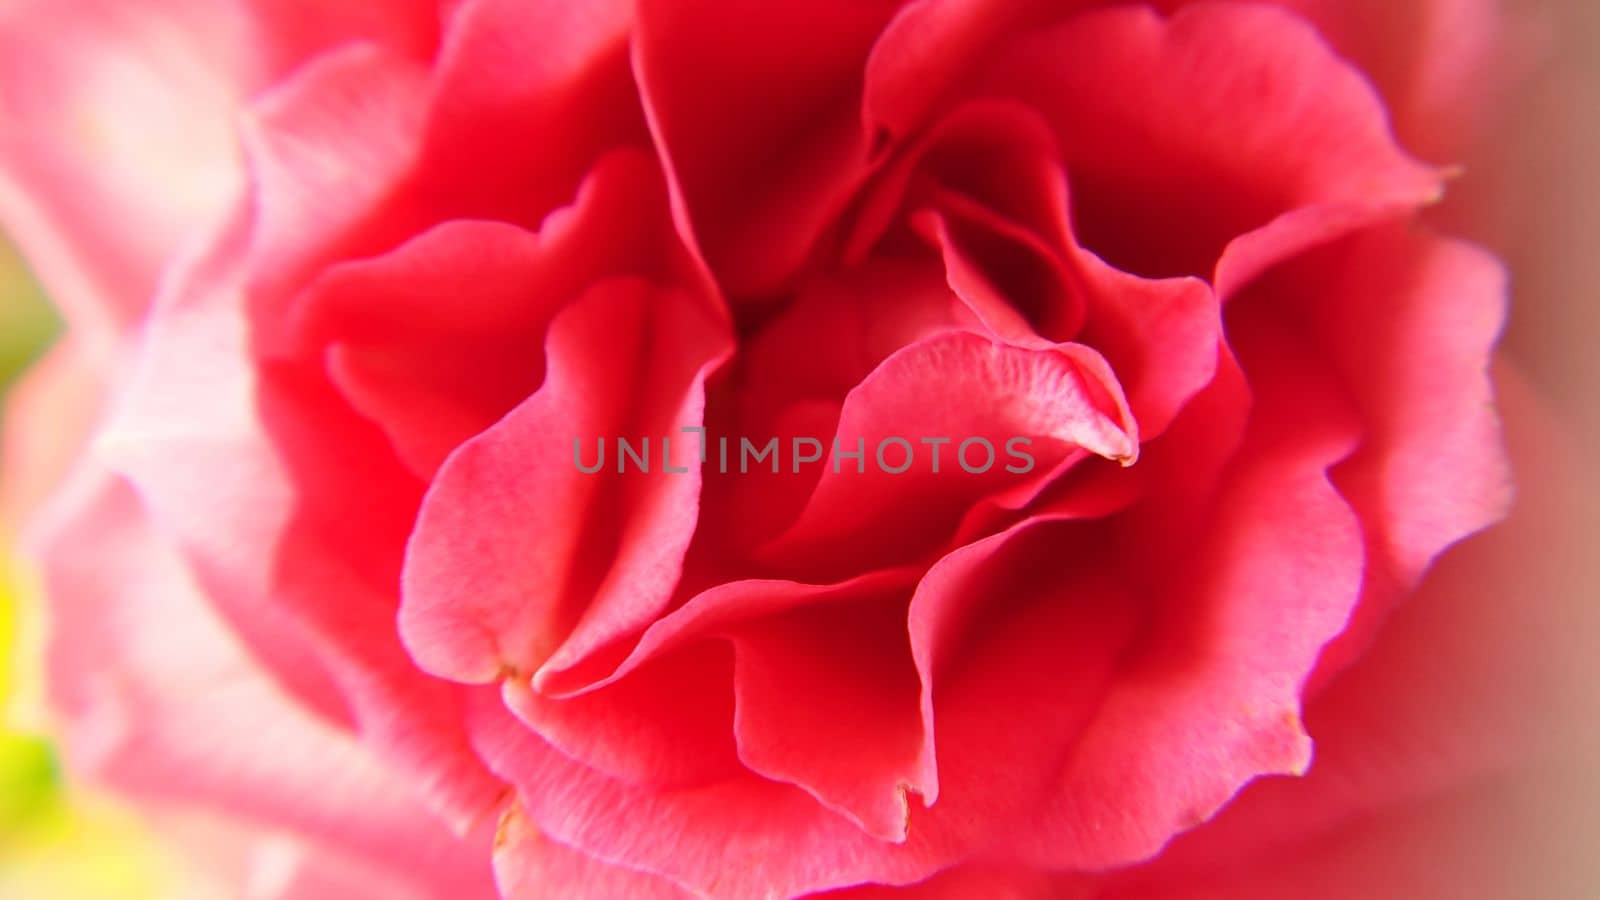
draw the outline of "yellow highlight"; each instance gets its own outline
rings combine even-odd
[[[37,673],[18,665],[36,655],[18,651],[35,632],[25,614],[24,598],[33,592],[20,590],[16,571],[10,559],[0,552],[0,707],[6,711],[0,723],[0,900],[47,898],[54,900],[161,900],[186,896],[177,864],[134,817],[104,801],[64,787],[50,740],[17,725],[18,690],[26,697],[36,691]]]

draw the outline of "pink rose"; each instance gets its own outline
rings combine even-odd
[[[1513,602],[1505,584],[1569,591],[1565,534],[1578,478],[1531,387],[1492,361],[1508,288],[1495,257],[1423,223],[1488,114],[1510,27],[1487,2],[1428,3],[1442,18],[1418,25],[1374,2],[1085,4],[466,0],[431,3],[140,2],[28,0],[0,13],[0,210],[68,315],[73,330],[18,403],[22,477],[56,484],[32,531],[54,617],[50,679],[74,764],[166,817],[220,816],[214,843],[179,834],[229,878],[268,846],[278,896],[779,897],[905,893],[937,897],[1501,897],[1504,884],[1457,867],[1478,838],[1445,827],[1505,813],[1496,796],[1458,816],[1433,805],[1443,791],[1503,776],[1523,804],[1561,782],[1519,777],[1571,737],[1548,725],[1572,705],[1561,667],[1521,672],[1534,645],[1571,649],[1546,604]]]

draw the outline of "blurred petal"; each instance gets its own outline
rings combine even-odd
[[[468,825],[487,813],[500,789],[463,745],[453,689],[418,672],[401,647],[394,625],[399,547],[414,511],[418,489],[390,452],[382,436],[353,416],[316,372],[282,366],[256,368],[249,346],[239,264],[246,235],[236,232],[176,279],[158,305],[130,385],[97,443],[97,452],[135,485],[151,517],[176,544],[206,585],[208,599],[276,676],[303,702],[334,721],[354,719],[380,739],[378,749],[415,777],[415,788],[459,824]],[[339,604],[327,603],[328,590],[342,598]]]
[[[1179,839],[1150,867],[1112,878],[1107,898],[1276,898],[1291,884],[1299,896],[1338,898],[1399,891],[1422,900],[1498,900],[1513,896],[1573,896],[1564,880],[1592,870],[1574,849],[1600,832],[1594,812],[1591,760],[1600,735],[1591,716],[1593,692],[1589,671],[1600,633],[1594,604],[1585,601],[1600,578],[1591,550],[1600,502],[1590,465],[1516,373],[1502,367],[1496,381],[1521,491],[1510,519],[1447,550],[1416,593],[1395,611],[1365,654],[1308,703],[1305,726],[1317,742],[1317,758],[1304,779],[1265,779],[1249,788],[1214,821]]]
[[[345,40],[365,37],[415,55],[431,51],[436,21],[432,4],[410,0],[383,0],[353,8],[291,0],[256,2],[80,0],[20,0],[0,9],[0,221],[26,250],[54,298],[77,324],[131,324],[147,307],[165,265],[179,247],[219,221],[244,182],[235,118],[256,93],[320,50]]]
[[[73,764],[135,795],[159,803],[206,806],[314,835],[354,857],[399,868],[424,885],[486,888],[487,874],[471,844],[457,840],[410,801],[412,793],[347,734],[306,713],[268,679],[209,607],[190,570],[151,529],[132,491],[117,478],[91,471],[77,479],[52,512],[38,538],[55,618],[49,659],[52,699],[65,718]]]

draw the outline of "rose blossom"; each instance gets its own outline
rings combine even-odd
[[[492,896],[525,897],[777,897],[900,890],[932,896],[1175,896],[1203,881],[1223,896],[1368,896],[1403,883],[1365,844],[1336,880],[1307,848],[1334,825],[1513,764],[1495,753],[1412,757],[1414,734],[1474,739],[1428,691],[1477,653],[1448,628],[1494,616],[1454,597],[1495,574],[1500,528],[1428,574],[1446,548],[1503,518],[1513,498],[1499,408],[1517,446],[1551,447],[1519,382],[1489,378],[1508,288],[1493,256],[1423,225],[1449,174],[1409,152],[1394,130],[1445,163],[1473,125],[1450,69],[1492,54],[1492,11],[1459,3],[1450,51],[1347,4],[702,3],[380,2],[349,13],[265,0],[118,3],[14,4],[0,20],[0,212],[71,319],[71,334],[20,401],[25,462],[45,438],[80,449],[33,526],[52,613],[51,685],[75,764],[158,812],[208,810],[230,821],[219,842],[275,841],[284,896]],[[575,467],[572,439],[678,434],[683,429],[870,448],[923,436],[1030,441],[1031,470],[894,467],[719,470],[689,440],[656,447],[660,472]],[[1559,502],[1534,484],[1517,515],[1536,522]],[[1273,857],[1285,845],[1309,856],[1302,869]],[[1376,50],[1352,37],[1392,26]]]

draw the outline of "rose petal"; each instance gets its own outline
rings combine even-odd
[[[1139,568],[1146,572],[1171,572],[1147,580],[1157,603],[1140,649],[1123,663],[1122,671],[1070,759],[1063,762],[1056,788],[1045,790],[1033,817],[1038,838],[1018,844],[1017,853],[1035,864],[1060,868],[1125,864],[1151,855],[1175,833],[1205,820],[1248,780],[1264,774],[1304,772],[1311,751],[1298,716],[1300,688],[1324,643],[1340,631],[1356,601],[1362,565],[1360,532],[1354,516],[1329,483],[1327,469],[1349,453],[1356,429],[1337,389],[1298,355],[1292,334],[1269,320],[1233,323],[1231,334],[1257,396],[1244,453],[1232,466],[1199,534],[1190,536],[1176,569]],[[1152,492],[1162,503],[1183,501]],[[1172,552],[1157,546],[1155,560]]]
[[[171,535],[206,586],[208,598],[297,698],[336,720],[351,716],[383,739],[381,749],[416,777],[416,786],[464,829],[487,811],[499,789],[460,742],[460,726],[451,689],[418,673],[401,648],[393,627],[399,544],[416,504],[417,486],[392,457],[382,436],[352,416],[317,372],[282,365],[258,371],[250,355],[240,273],[247,232],[237,227],[214,250],[174,277],[153,314],[132,381],[97,442],[97,452],[135,485],[159,527]],[[321,589],[336,591],[344,602],[329,605]]]
[[[788,581],[753,579],[723,582],[697,593],[652,624],[625,658],[606,675],[587,683],[567,684],[568,679],[551,678],[547,693],[553,697],[563,698],[604,688],[651,661],[696,643],[704,638],[723,636],[743,622],[783,613],[811,603],[847,603],[852,600],[885,595],[914,583],[914,569],[878,570],[836,584],[810,584]]]
[[[976,498],[1020,477],[1004,468],[1020,464],[1006,455],[1006,443],[1019,435],[1035,442],[1029,452],[1038,455],[1037,470],[1044,472],[1071,455],[1097,455],[1127,463],[1138,457],[1138,432],[1113,375],[1093,351],[1076,344],[1036,351],[1001,345],[974,334],[955,332],[927,338],[889,357],[847,397],[835,438],[841,451],[864,446],[859,472],[841,458],[832,457],[798,522],[762,552],[769,559],[790,566],[803,559],[808,574],[905,562],[947,528]],[[986,439],[996,454],[988,473],[975,475],[959,469],[959,441]],[[898,476],[881,467],[875,456],[895,436],[911,446],[913,466]],[[904,462],[905,445],[884,451],[885,463],[892,468]],[[925,438],[950,437],[950,445],[938,449],[920,442]],[[933,449],[947,450],[935,474]],[[987,457],[977,453],[976,469]],[[861,540],[869,528],[874,540]]]
[[[712,645],[640,659],[642,670],[625,679],[609,679],[604,690],[589,690],[576,695],[534,691],[527,677],[506,679],[501,686],[507,707],[557,749],[576,760],[631,784],[669,791],[700,786],[742,774],[734,739],[733,667],[726,648]],[[579,678],[573,673],[560,680],[563,687]]]
[[[858,113],[862,73],[870,46],[894,9],[892,3],[831,0],[825,3],[768,2],[735,4],[651,0],[640,4],[634,48],[635,69],[654,133],[701,250],[731,297],[768,293],[793,274],[828,221],[840,212],[865,174],[869,147]]]
[[[912,829],[931,831],[933,840],[956,838],[974,856],[1005,858],[1012,849],[990,846],[1020,809],[1039,803],[1040,777],[1068,754],[1110,688],[1119,655],[1127,648],[1145,609],[1118,573],[1116,549],[1090,509],[1069,502],[1057,505],[1004,531],[960,548],[934,565],[918,585],[909,610],[909,630],[920,683],[920,705],[924,728],[937,737],[942,786],[938,804],[913,816]]]
[[[1396,129],[1404,144],[1429,159],[1446,164],[1461,161],[1466,143],[1493,112],[1497,93],[1514,80],[1519,54],[1528,48],[1530,24],[1518,9],[1486,0],[1426,0],[1410,4],[1395,4],[1372,0],[1287,0],[1286,5],[1312,20],[1341,55],[1353,61],[1371,79],[1384,96]]]
[[[544,376],[544,334],[550,318],[595,279],[626,272],[664,275],[670,270],[663,236],[671,235],[660,176],[652,159],[626,149],[603,158],[585,182],[572,206],[552,215],[538,235],[498,221],[452,221],[436,227],[385,256],[330,267],[297,299],[293,314],[295,339],[315,353],[328,346],[330,375],[355,408],[383,427],[411,469],[429,479],[449,452],[493,423],[534,391]],[[658,219],[640,215],[640,209],[663,211]]]
[[[1309,26],[1292,14],[1255,4],[1202,3],[1184,7],[1168,21],[1146,8],[1122,7],[1080,14],[1059,27],[1028,34],[1003,54],[983,89],[1024,99],[1045,114],[1056,130],[1071,173],[1079,233],[1084,244],[1125,270],[1146,275],[1210,275],[1227,242],[1298,206],[1339,201],[1384,207],[1399,202],[1420,204],[1439,195],[1439,176],[1402,153],[1390,135],[1380,102],[1361,75],[1337,59]]]
[[[568,201],[596,158],[623,146],[647,147],[648,135],[627,59],[628,34],[634,23],[633,3],[609,0],[573,4],[554,0],[461,0],[453,12],[437,62],[413,202],[426,207],[431,221],[456,218],[495,218],[533,229],[550,210]]]
[[[917,0],[902,7],[877,41],[867,62],[862,115],[868,127],[885,131],[893,138],[902,138],[915,132],[948,95],[954,93],[960,76],[975,68],[1013,28],[1037,15],[1048,4],[987,0]],[[1050,13],[1061,14],[1060,3]]]
[[[804,787],[826,805],[844,812],[868,832],[882,840],[905,841],[910,813],[908,791],[930,799],[939,792],[931,732],[925,732],[918,715],[916,673],[905,640],[905,595],[892,593],[885,597],[854,598],[847,604],[810,604],[748,623],[735,632],[737,712],[734,724],[742,760],[758,773]]]
[[[53,704],[64,713],[74,764],[151,803],[203,806],[317,838],[334,855],[396,868],[431,889],[489,889],[479,846],[457,840],[415,803],[414,789],[372,757],[349,733],[299,707],[264,673],[209,605],[199,581],[145,517],[128,485],[92,468],[83,472],[60,498],[38,535],[56,625],[48,654]]]
[[[382,205],[394,197],[416,161],[426,106],[427,71],[414,61],[371,44],[355,44],[320,57],[263,96],[244,123],[243,141],[248,158],[256,220],[252,238],[251,285],[258,305],[275,305],[321,266],[357,252],[374,239],[361,228]],[[264,315],[261,321],[275,324],[275,315]]]
[[[913,833],[907,845],[884,844],[798,788],[748,776],[692,790],[669,792],[632,788],[560,755],[514,719],[493,695],[480,695],[471,720],[477,747],[492,768],[516,784],[527,818],[551,839],[609,863],[656,874],[696,892],[718,896],[792,896],[865,882],[902,883],[919,880],[951,863],[948,848],[928,847]],[[658,836],[671,833],[674,840],[664,843]]]
[[[704,378],[727,350],[721,324],[696,298],[629,280],[602,282],[552,321],[546,346],[547,374],[543,387],[495,426],[454,451],[429,490],[410,540],[402,587],[401,632],[413,656],[426,671],[461,681],[486,682],[508,672],[527,674],[560,671],[611,641],[646,626],[670,598],[694,525],[700,477],[691,440],[679,440],[670,464],[688,471],[667,473],[661,438],[702,419]],[[638,439],[652,438],[651,472],[622,474],[618,438]],[[598,440],[612,446],[606,470],[587,474],[577,470],[576,450],[586,463]]]
[[[1362,655],[1308,703],[1305,725],[1317,741],[1317,759],[1305,779],[1265,779],[1251,786],[1213,822],[1179,839],[1151,866],[1115,877],[1109,897],[1271,897],[1290,881],[1329,898],[1404,887],[1410,897],[1506,897],[1566,877],[1572,866],[1550,858],[1552,833],[1593,834],[1593,810],[1569,808],[1587,800],[1562,760],[1591,752],[1595,729],[1583,713],[1593,697],[1582,674],[1596,631],[1590,606],[1573,601],[1597,576],[1582,520],[1592,518],[1596,494],[1587,464],[1516,374],[1503,368],[1496,379],[1522,488],[1512,518],[1448,550]],[[1565,602],[1505,602],[1519,596],[1570,599]],[[1565,801],[1546,794],[1552,786],[1567,795]]]
[[[323,49],[345,41],[367,38],[404,54],[423,54],[431,50],[436,22],[432,4],[397,0],[350,6],[276,0],[261,2],[74,0],[67,2],[8,2],[0,16],[0,210],[0,219],[26,250],[54,298],[80,326],[99,321],[126,326],[147,308],[164,264],[184,242],[221,221],[244,181],[233,118],[253,95]]]
[[[736,368],[716,383],[707,426],[707,460],[696,548],[719,564],[712,571],[692,573],[704,579],[732,580],[753,575],[743,555],[794,522],[824,468],[818,463],[796,471],[788,464],[777,473],[759,463],[740,470],[741,437],[758,445],[774,436],[790,457],[797,437],[822,441],[835,432],[843,399],[887,357],[921,338],[957,327],[976,328],[932,262],[877,259],[840,273],[819,277],[805,286],[785,310],[744,343]],[[727,439],[728,472],[722,472],[722,440]]]
[[[1092,879],[1087,876],[1057,875],[1028,869],[978,865],[949,868],[927,880],[902,887],[871,885],[849,888],[813,895],[818,900],[963,900],[974,897],[982,897],[988,900],[1090,900],[1093,896]]]
[[[598,898],[637,898],[641,900],[686,900],[693,896],[664,879],[610,864],[573,850],[544,836],[528,820],[515,800],[502,819],[495,843],[495,877],[503,900],[537,900],[555,895],[580,896]]]
[[[1396,225],[1364,234],[1295,263],[1260,286],[1271,302],[1306,306],[1306,327],[1346,385],[1365,422],[1361,449],[1336,471],[1336,483],[1362,519],[1367,539],[1368,570],[1362,605],[1346,634],[1326,653],[1323,675],[1358,653],[1398,598],[1413,588],[1432,559],[1452,543],[1501,519],[1511,500],[1511,485],[1488,371],[1492,350],[1507,311],[1506,275],[1499,263],[1482,250]]]
[[[1198,278],[1150,280],[1122,272],[1081,247],[1073,231],[1068,187],[1054,136],[1037,113],[1013,101],[990,99],[965,102],[939,120],[927,136],[886,167],[873,186],[846,242],[846,259],[867,254],[884,236],[897,212],[939,249],[952,290],[963,299],[990,334],[1016,345],[1038,347],[1044,341],[1080,340],[1105,354],[1123,383],[1145,441],[1160,435],[1180,407],[1213,376],[1219,326],[1216,299]]]

